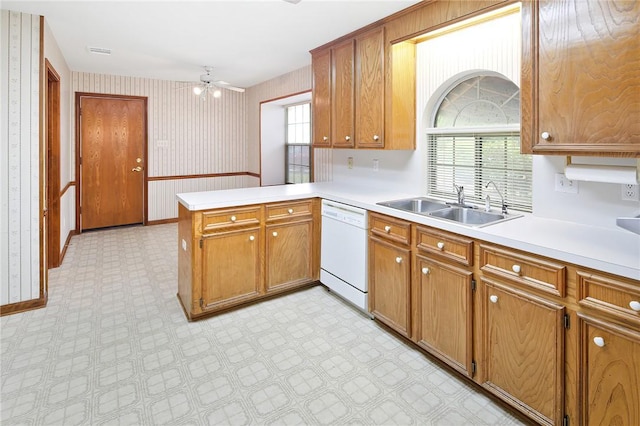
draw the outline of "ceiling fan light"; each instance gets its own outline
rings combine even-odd
[[[200,86],[196,86],[194,87],[193,88],[193,93],[196,95],[200,95],[202,92],[203,91],[201,87]]]
[[[220,98],[222,94],[220,90],[216,89],[217,90],[213,91],[213,97],[216,98]]]

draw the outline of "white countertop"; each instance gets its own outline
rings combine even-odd
[[[344,203],[467,236],[601,271],[633,279],[640,280],[640,236],[622,229],[616,230],[551,219],[541,218],[526,214],[522,217],[480,228],[476,228],[378,205],[377,202],[413,197],[418,195],[360,186],[324,182],[317,183],[246,188],[227,190],[177,194],[177,200],[191,211],[291,200],[312,197],[318,197]]]

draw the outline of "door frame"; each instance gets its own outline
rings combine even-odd
[[[45,114],[46,124],[45,134],[46,142],[46,194],[47,224],[46,229],[47,269],[55,268],[60,265],[60,171],[60,76],[50,62],[45,58],[46,86]]]
[[[75,92],[75,162],[76,190],[76,234],[82,233],[81,218],[81,191],[82,187],[81,170],[81,110],[80,106],[82,98],[99,98],[127,100],[142,100],[144,105],[143,110],[143,162],[145,166],[143,172],[143,226],[148,225],[148,165],[147,161],[148,155],[148,97],[144,96],[121,95],[84,92]]]

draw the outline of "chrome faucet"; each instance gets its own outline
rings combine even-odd
[[[508,214],[507,207],[507,205],[502,194],[498,188],[494,181],[490,180],[485,186],[485,188],[487,188],[492,184],[497,192],[501,199],[501,208],[502,214]]]
[[[465,205],[464,195],[463,188],[464,190],[463,186],[458,186],[454,183],[453,185],[456,191],[458,202],[457,200],[458,205],[463,206]]]

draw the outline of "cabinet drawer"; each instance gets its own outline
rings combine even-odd
[[[480,244],[480,265],[483,272],[509,279],[514,282],[548,293],[558,296],[564,297],[566,292],[566,268],[564,265],[533,257],[493,246]]]
[[[410,244],[411,227],[409,222],[374,213],[370,213],[369,220],[369,225],[371,233],[380,237],[386,240],[392,241],[407,245]]]
[[[473,240],[454,234],[429,228],[418,226],[416,229],[416,246],[418,250],[430,254],[434,254],[468,266],[473,265]]]
[[[259,225],[261,221],[261,206],[253,206],[249,207],[246,207],[209,211],[202,212],[202,233],[204,234],[214,232],[221,228],[252,225]]]
[[[286,219],[312,215],[313,211],[313,200],[311,199],[298,201],[266,205],[266,220],[270,221]]]
[[[577,293],[578,303],[582,306],[592,308],[597,310],[614,316],[624,320],[630,320],[640,325],[640,282],[636,281],[611,278],[592,274],[587,272],[577,271]]]

